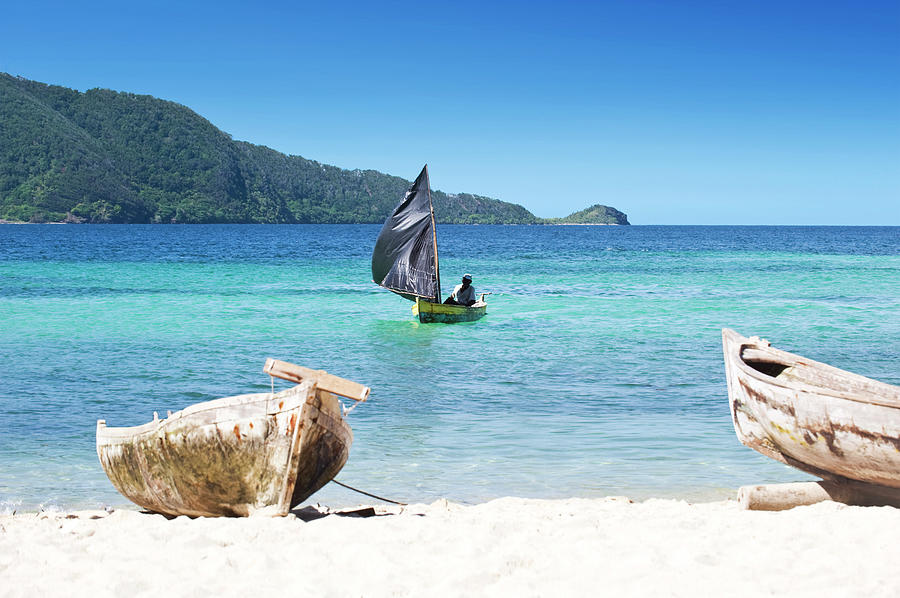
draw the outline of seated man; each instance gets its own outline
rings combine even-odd
[[[465,274],[462,279],[462,284],[456,286],[451,294],[443,303],[448,304],[470,306],[476,302],[475,297],[475,292],[474,287],[471,286],[472,278],[470,274]]]

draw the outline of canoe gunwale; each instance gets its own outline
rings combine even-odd
[[[900,388],[880,381],[847,371],[773,347],[766,341],[757,337],[746,338],[729,329],[724,329],[723,333],[726,349],[726,355],[730,363],[744,374],[764,383],[790,391],[801,391],[814,395],[823,395],[862,404],[880,406],[900,409]],[[791,367],[797,365],[814,370],[820,370],[839,378],[849,379],[858,383],[861,387],[857,392],[853,393],[813,384],[795,378],[788,380],[769,375],[749,365],[744,358],[743,353],[749,347],[772,357],[770,362]],[[885,397],[877,391],[895,395]]]
[[[128,440],[138,435],[155,432],[161,427],[175,423],[180,419],[192,415],[220,410],[224,407],[247,405],[262,399],[271,400],[294,389],[289,389],[276,393],[251,393],[216,399],[195,404],[178,411],[172,413],[165,418],[154,419],[146,423],[133,426],[108,426],[105,420],[98,420],[98,429],[102,424],[105,438],[117,438]],[[284,407],[269,412],[280,414],[297,408],[303,401],[286,403]],[[214,423],[221,424],[242,420],[237,415],[229,418],[216,418]],[[234,401],[241,398],[241,401]]]

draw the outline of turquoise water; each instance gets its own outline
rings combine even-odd
[[[370,283],[370,253],[379,225],[0,226],[0,511],[128,505],[106,479],[94,452],[95,421],[100,417],[113,426],[139,424],[201,400],[269,389],[270,379],[260,371],[267,356],[325,370],[372,386],[371,400],[349,415],[356,436],[349,461],[337,479],[364,490],[402,501],[430,501],[438,497],[471,504],[500,496],[552,497],[624,495],[639,499],[657,496],[704,500],[730,497],[739,485],[806,479],[803,475],[739,445],[730,422],[720,342],[721,327],[769,338],[776,346],[893,384],[900,383],[900,227],[647,227],[439,226],[442,280],[447,293],[464,271],[473,273],[476,291],[490,291],[488,315],[476,323],[422,325],[411,319],[410,303]],[[311,499],[337,507],[371,500],[331,484]]]

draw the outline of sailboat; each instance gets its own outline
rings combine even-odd
[[[387,219],[377,239],[372,256],[372,276],[375,283],[413,302],[412,313],[423,323],[441,322],[446,323],[473,321],[485,316],[487,306],[484,294],[471,306],[445,304],[441,303],[441,290],[435,220],[427,164]]]

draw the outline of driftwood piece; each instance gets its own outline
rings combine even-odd
[[[318,389],[357,401],[366,401],[369,394],[370,388],[361,384],[329,374],[322,370],[316,370],[274,359],[268,358],[264,366],[263,371],[271,376],[297,383],[310,379],[315,380]]]
[[[829,500],[855,506],[889,506],[900,507],[900,490],[891,488],[848,481],[828,480],[822,480],[813,482],[804,482],[763,485],[742,486],[738,491],[738,500],[744,509],[752,510],[773,511],[786,510],[798,506],[809,505]]]

